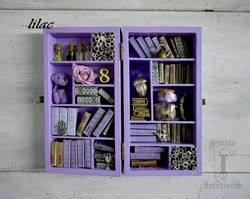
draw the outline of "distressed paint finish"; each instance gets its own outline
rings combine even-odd
[[[249,65],[250,61],[250,13],[239,13],[219,12],[212,13],[200,12],[120,11],[56,11],[0,10],[0,38],[1,48],[0,61],[0,108],[1,112],[0,119],[1,123],[0,134],[0,187],[1,199],[18,198],[102,198],[139,198],[151,198],[155,196],[159,198],[249,198],[250,192],[249,182],[250,160],[249,142],[250,138],[249,127],[250,115],[249,111],[250,105],[250,69]],[[56,26],[131,26],[144,25],[185,26],[202,26],[202,94],[208,103],[203,108],[203,134],[203,172],[209,172],[200,177],[138,177],[134,178],[124,177],[119,178],[50,174],[36,171],[44,167],[43,142],[43,105],[37,103],[37,97],[43,94],[42,30],[28,30],[26,26],[33,17],[42,19],[46,21],[54,21]],[[206,183],[211,184],[221,182],[240,183],[242,188],[205,188]],[[237,172],[223,174],[213,173],[213,172]],[[99,191],[94,189],[94,185],[100,187]],[[13,172],[15,171],[33,171],[35,172]],[[243,4],[237,4],[238,8]]]

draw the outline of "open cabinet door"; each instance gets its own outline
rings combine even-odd
[[[123,80],[124,120],[124,171],[125,175],[137,176],[150,175],[201,175],[201,102],[201,28],[177,27],[122,27],[123,51],[123,64],[124,75]]]
[[[44,94],[45,98],[44,102],[45,142],[45,167],[48,172],[69,173],[88,175],[96,175],[121,176],[121,77],[120,54],[120,28],[108,27],[80,27],[78,28],[53,28],[44,31]]]

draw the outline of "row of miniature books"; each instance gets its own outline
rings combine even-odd
[[[176,64],[166,64],[157,62],[153,62],[153,70],[152,72],[153,84],[177,84],[192,83],[192,69],[190,65]]]
[[[130,37],[129,40],[130,43],[140,58],[152,58],[157,57],[157,53],[162,47],[160,46],[164,45],[163,51],[165,49],[168,54],[168,58],[186,58],[190,56],[189,51],[186,40],[184,37],[177,35],[179,36],[164,37],[166,36],[154,37],[149,37],[151,36],[144,37],[140,36],[136,38],[134,37]]]
[[[166,151],[164,147],[159,147],[135,146],[134,149],[134,151],[130,153],[131,167],[155,167],[159,166],[159,161],[161,160],[162,156],[162,154],[166,153]]]
[[[110,104],[113,104],[114,102],[114,100],[108,92],[102,88],[99,88],[94,86],[88,87],[90,86],[83,86],[85,87],[80,86],[79,87],[75,87],[74,91],[75,93],[76,99],[76,103],[79,104],[101,104],[101,97],[107,102]]]
[[[90,168],[92,167],[91,162],[92,157],[91,148],[91,141],[87,139],[85,140],[75,140],[65,139],[61,141],[56,141],[56,140],[51,142],[51,166],[55,167],[66,168]],[[114,158],[115,160],[114,152],[114,148],[101,141],[96,141],[94,144],[94,148],[95,150],[93,154],[93,156],[95,160],[95,168],[101,169],[105,169],[107,166],[107,164],[105,160],[105,154],[110,154],[111,159],[109,163],[110,168],[114,168]]]
[[[77,119],[78,113],[80,117],[82,115],[79,113],[77,108],[54,107],[52,107],[52,135],[58,135],[63,136],[61,135],[74,136],[91,136],[99,137],[100,135],[107,136],[109,135],[113,121],[114,110],[108,109],[106,112],[104,109],[100,108],[94,113],[87,111],[84,112],[77,128]]]
[[[155,142],[162,141],[162,139],[159,139],[158,135],[161,135],[161,138],[164,137],[164,141],[174,143],[191,143],[192,141],[192,125],[188,124],[180,124],[172,123],[174,124],[164,123],[159,123],[157,124],[131,124],[130,127],[130,141],[133,142]]]

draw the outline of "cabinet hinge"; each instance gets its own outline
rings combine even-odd
[[[39,96],[37,102],[37,104],[41,104],[44,103],[44,96]]]
[[[206,99],[203,98],[202,101],[202,105],[206,105]]]
[[[123,60],[123,43],[120,43],[120,60]]]
[[[121,148],[121,159],[124,160],[124,143],[122,143]]]

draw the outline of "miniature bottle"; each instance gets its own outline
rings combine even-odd
[[[76,55],[76,59],[77,61],[81,61],[84,60],[84,53],[83,52],[84,48],[82,43],[78,43],[77,48]]]
[[[85,56],[85,60],[91,60],[91,47],[89,42],[86,46]]]
[[[75,52],[74,51],[74,47],[73,43],[69,43],[68,49],[68,53],[67,58],[66,56],[67,61],[75,61],[76,59]]]
[[[60,43],[56,43],[54,46],[54,55],[53,60],[56,61],[63,61],[62,48]]]

